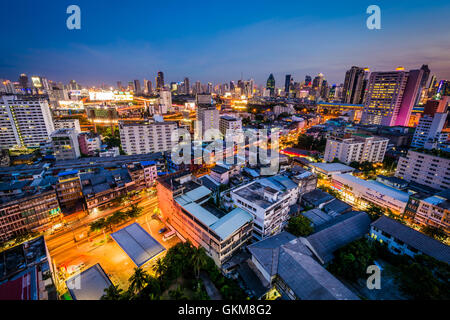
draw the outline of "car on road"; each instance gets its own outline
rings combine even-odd
[[[157,232],[160,234],[161,234],[167,231],[167,228],[165,227],[161,229]]]

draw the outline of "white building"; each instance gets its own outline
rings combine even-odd
[[[440,190],[442,190],[450,188],[450,158],[440,157],[436,155],[409,150],[407,155],[404,157],[400,157],[398,163],[395,175],[396,177],[404,179],[407,181],[411,181],[431,187]]]
[[[433,116],[429,115],[425,115],[421,117],[415,131],[411,145],[411,147],[417,148],[434,149],[438,148],[442,143],[446,142],[448,137],[448,133],[441,131],[444,127],[448,114],[446,111],[441,113],[437,113]]]
[[[368,136],[360,134],[355,134],[352,136],[347,138],[333,137],[328,138],[325,150],[324,160],[331,163],[335,158],[344,163],[348,164],[354,161],[358,162],[362,162],[366,161],[375,163],[383,161],[389,140],[388,138],[377,137],[373,136]]]
[[[52,119],[51,114],[47,100],[36,98],[32,98],[16,96],[0,96],[0,148],[9,148],[17,146],[22,147],[26,147],[39,146],[40,143],[46,141],[54,130],[54,125]]]
[[[173,144],[171,139],[172,131],[176,134],[177,124],[176,122],[151,122],[147,121],[127,122],[119,121],[119,128],[122,147],[124,151],[127,155],[142,154],[169,151],[172,149]]]
[[[80,153],[78,141],[78,135],[75,129],[60,129],[53,132],[50,137],[52,145],[53,153],[57,161],[58,160],[68,160],[75,159],[80,157]]]
[[[159,94],[160,96],[159,100],[160,112],[161,114],[165,114],[169,112],[173,111],[172,104],[172,96],[170,91],[168,90],[161,90]]]
[[[220,117],[219,128],[220,132],[224,135],[226,135],[228,129],[231,132],[242,130],[242,120],[239,118],[234,117],[226,115]]]
[[[254,218],[254,222],[253,237],[258,240],[264,239],[274,234],[281,232],[288,218],[290,206],[297,202],[299,194],[299,185],[288,178],[283,176],[274,176],[269,178],[259,179],[243,186],[237,188],[230,192],[231,198],[235,206],[243,209],[251,214]]]
[[[120,155],[120,151],[119,147],[114,147],[108,150],[102,151],[99,153],[99,157],[116,157]]]
[[[82,154],[89,155],[96,155],[101,149],[101,140],[99,135],[94,134],[90,132],[85,132],[78,134],[78,140],[80,151]]]
[[[54,126],[55,130],[62,129],[75,129],[76,132],[79,133],[81,132],[80,124],[78,119],[57,119],[59,120],[54,120]]]
[[[404,211],[409,199],[409,194],[387,186],[377,181],[361,179],[349,174],[334,174],[332,177],[332,186],[336,189],[340,191],[346,202],[363,208],[371,204],[384,208],[390,209],[394,214],[403,214]]]
[[[197,110],[197,121],[201,122],[201,129],[202,137],[204,137],[206,131],[212,129],[220,130],[219,129],[219,124],[220,118],[219,109],[218,111],[215,107],[211,107],[205,108],[199,107]]]

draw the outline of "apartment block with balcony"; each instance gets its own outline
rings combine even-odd
[[[385,138],[360,134],[354,134],[350,136],[338,137],[330,137],[327,141],[324,156],[324,160],[331,163],[335,158],[344,163],[349,164],[352,162],[364,162],[366,161],[374,163],[382,162],[388,145],[389,139]]]

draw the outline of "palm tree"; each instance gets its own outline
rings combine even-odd
[[[156,275],[159,277],[161,277],[167,269],[167,267],[163,260],[164,259],[159,258],[156,262],[153,267],[153,271],[155,271]]]
[[[205,249],[202,247],[198,247],[200,248],[196,248],[191,257],[192,264],[193,264],[195,274],[197,279],[199,278],[201,269],[206,266],[207,261],[207,257]]]
[[[146,286],[149,276],[143,269],[139,267],[134,269],[134,274],[130,277],[129,282],[130,282],[129,289],[130,292],[136,295],[137,294]]]
[[[104,289],[104,294],[101,298],[101,300],[119,300],[121,297],[123,292],[122,292],[123,290],[112,284],[109,287]]]
[[[169,296],[174,300],[185,300],[186,298],[183,293],[181,286],[179,286],[174,290],[170,290],[169,292]]]

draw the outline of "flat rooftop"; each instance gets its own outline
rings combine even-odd
[[[99,264],[97,264],[84,271],[72,277],[65,282],[67,286],[70,294],[74,300],[100,300],[104,293],[104,289],[108,288],[112,284],[110,280],[105,273]]]
[[[150,260],[162,252],[166,250],[161,244],[148,233],[137,223],[134,223],[115,232],[111,236],[116,242],[138,267],[143,265]]]

